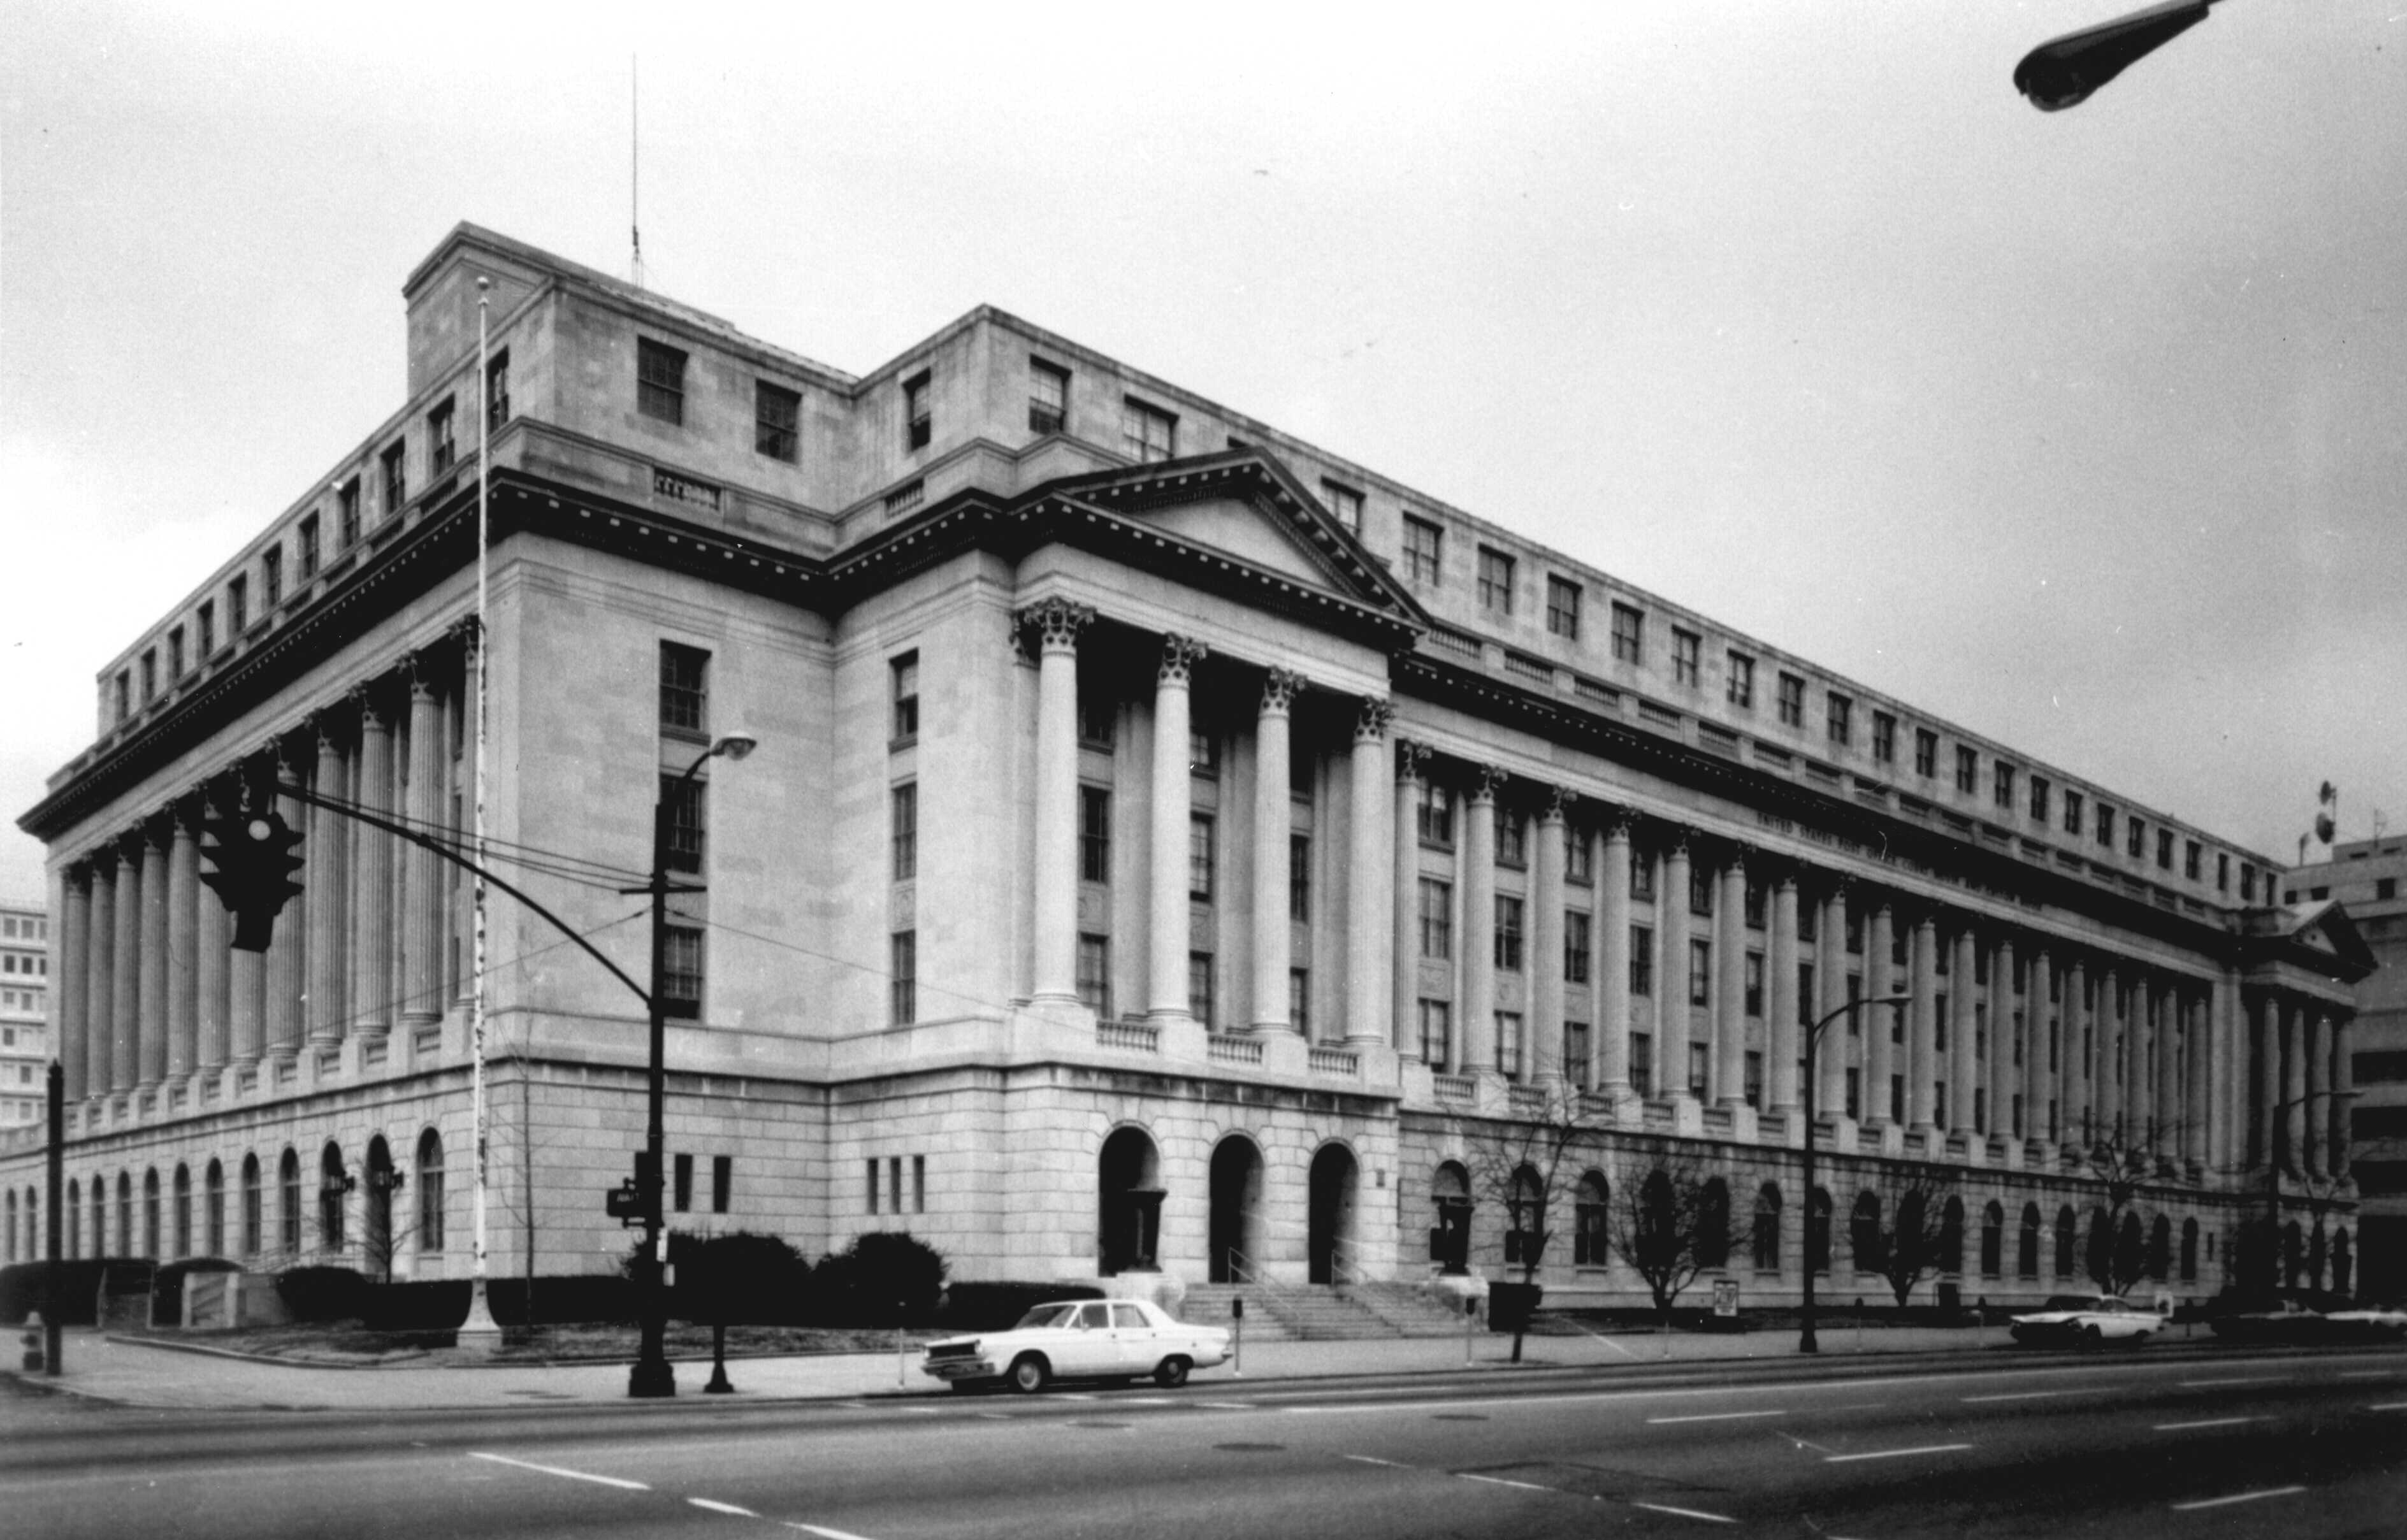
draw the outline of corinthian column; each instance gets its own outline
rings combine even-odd
[[[1497,790],[1505,777],[1501,767],[1476,766],[1466,805],[1462,839],[1463,934],[1461,957],[1460,1069],[1467,1074],[1496,1069],[1494,1008],[1495,833]]]
[[[197,925],[200,901],[196,821],[199,811],[196,799],[187,799],[173,811],[167,877],[168,905],[165,944],[167,964],[164,1073],[171,1080],[188,1077],[196,1065],[198,993]]]
[[[88,865],[79,862],[67,867],[64,875],[64,912],[61,918],[55,1013],[53,1017],[64,1077],[64,1096],[68,1104],[78,1103],[88,1094],[88,1009],[93,878]]]
[[[1798,1104],[1799,1040],[1801,1005],[1798,951],[1799,891],[1795,875],[1785,873],[1777,878],[1772,892],[1767,1046],[1770,1058],[1768,1096],[1771,1108],[1786,1113]]]
[[[308,1043],[317,1047],[332,1047],[343,1041],[350,1002],[346,984],[346,863],[342,850],[345,825],[332,810],[311,806],[303,853],[306,863],[301,904],[306,918],[307,948],[306,987],[302,1016]],[[344,754],[323,715],[317,723],[315,789],[320,796],[341,799],[346,793]]]
[[[1395,880],[1386,866],[1392,850],[1393,816],[1386,735],[1395,712],[1390,701],[1374,697],[1361,701],[1354,732],[1349,776],[1349,834],[1346,905],[1347,950],[1346,1041],[1358,1048],[1390,1041],[1390,1034],[1402,1028],[1402,1017],[1386,1016],[1379,1007],[1393,973],[1386,949],[1394,938],[1389,888]]]
[[[1187,637],[1166,635],[1158,668],[1150,780],[1150,816],[1148,851],[1149,945],[1147,981],[1147,1012],[1158,1020],[1180,1020],[1189,1016],[1189,959],[1191,944],[1189,881],[1192,803],[1190,682],[1193,666],[1207,653],[1204,645]]]
[[[1631,819],[1625,810],[1614,810],[1605,820],[1598,872],[1599,907],[1597,948],[1599,972],[1595,986],[1600,1090],[1618,1110],[1633,1092],[1630,1074]]]
[[[2329,1061],[2332,1110],[2328,1170],[2334,1177],[2344,1179],[2351,1176],[2351,1110],[2355,1098],[2352,1057],[2354,1035],[2353,1016],[2336,1016],[2332,1024],[2332,1042]]]
[[[2205,993],[2185,995],[2181,1017],[2184,1055],[2184,1106],[2182,1153],[2186,1164],[2202,1171],[2210,1160],[2213,1133],[2217,1120],[2213,1114],[2213,1071],[2218,1053],[2213,1030],[2215,995],[2211,987]],[[2339,1062],[2345,1066],[2344,1053]]]
[[[1252,900],[1253,975],[1252,1030],[1259,1033],[1293,1031],[1289,1005],[1291,924],[1289,892],[1291,834],[1290,712],[1293,698],[1305,683],[1301,675],[1273,667],[1266,676],[1258,716],[1253,820],[1254,850]]]
[[[1659,1049],[1655,1070],[1658,1094],[1673,1100],[1691,1096],[1688,1052],[1691,1025],[1689,977],[1690,859],[1686,830],[1674,831],[1665,853],[1662,876],[1656,900],[1661,964],[1656,983],[1655,1012]]]
[[[2017,1011],[2014,984],[2015,948],[2010,936],[2002,939],[1991,956],[1987,1011],[1989,1025],[1986,1078],[1989,1089],[1988,1133],[2006,1139],[2019,1139],[2029,1127],[2027,1109],[2019,1125],[2014,1112],[2014,1101],[2021,1092],[2020,1077],[2015,1066],[2019,1046],[2024,1062],[2029,1062],[2028,1024],[2032,1015],[2027,1010]]]
[[[1745,912],[1747,883],[1745,848],[1734,849],[1721,875],[1716,924],[1716,984],[1713,1006],[1715,1097],[1720,1106],[1734,1107],[1744,1105],[1744,1070],[1746,1030],[1745,990]]]
[[[229,1062],[229,916],[214,891],[194,895],[194,1003],[195,1068],[205,1072],[220,1070]],[[206,822],[211,813],[228,806],[218,799],[230,795],[226,791],[205,788],[189,811],[195,822]]]
[[[297,1058],[302,1042],[307,933],[306,895],[301,905],[289,902],[274,924],[271,944],[263,960],[263,1020],[267,1056],[288,1062]],[[253,793],[274,796],[278,814],[288,825],[298,827],[302,822],[302,805],[290,795],[271,791]],[[278,782],[298,782],[297,768],[285,758],[286,748],[279,744],[276,773]]]
[[[1040,648],[1037,739],[1033,926],[1034,1000],[1052,1005],[1075,1005],[1078,863],[1077,704],[1077,638],[1095,617],[1092,608],[1056,598],[1022,610],[1019,622],[1037,631]]]
[[[1837,877],[1823,897],[1816,930],[1816,998],[1813,1005],[1815,1020],[1822,1021],[1848,999],[1845,971],[1845,945],[1850,878]],[[1850,1039],[1869,1042],[1869,1034],[1882,1024],[1879,1012],[1860,1007],[1846,1017],[1830,1020],[1817,1045],[1816,1065],[1819,1080],[1816,1094],[1816,1115],[1833,1118],[1847,1113],[1844,1091]],[[1869,1087],[1862,1091],[1859,1112],[1868,1111],[1873,1099]]]
[[[1898,1027],[1906,1007],[1882,1005],[1865,1009],[1866,1085],[1863,1105],[1866,1122],[1887,1124],[1903,1117],[1901,1099],[1892,1098],[1892,1081],[1897,1078]],[[1892,958],[1894,915],[1888,904],[1875,900],[1866,927],[1864,985],[1866,998],[1879,998],[1898,994],[1896,967]]]
[[[1907,1062],[1907,1103],[1910,1128],[1928,1133],[1934,1125],[1936,1115],[1936,1030],[1937,1017],[1936,962],[1938,942],[1935,919],[1927,911],[1913,929],[1909,956],[1912,1001]]]
[[[443,1003],[443,891],[445,871],[434,850],[411,844],[403,852],[403,978],[402,1022],[408,1031],[435,1024],[441,1018]],[[411,828],[431,832],[444,809],[437,806],[442,788],[444,734],[432,661],[422,652],[412,656],[409,666],[408,763],[404,813]]]
[[[1531,953],[1527,960],[1530,1007],[1525,1062],[1533,1082],[1560,1077],[1564,1015],[1564,905],[1566,807],[1576,796],[1561,788],[1552,788],[1537,821],[1534,866],[1535,885],[1529,930]]]
[[[1421,1052],[1417,1028],[1419,949],[1417,920],[1419,874],[1418,807],[1423,786],[1421,766],[1431,752],[1426,746],[1399,736],[1396,743],[1391,920],[1392,1020],[1397,1051],[1417,1060]]]
[[[139,835],[130,835],[118,844],[110,1034],[111,1092],[130,1091],[138,1084],[139,1000],[142,916],[141,851]]]
[[[1976,944],[1968,920],[1955,936],[1949,1004],[1951,1021],[1946,1068],[1949,1085],[1948,1126],[1971,1138],[1976,1122],[1973,1114],[1978,1076],[1976,1051],[1978,1008]]]
[[[349,909],[350,970],[349,1033],[380,1039],[390,1032],[393,1015],[392,958],[393,839],[385,832],[362,823],[355,828],[356,868]],[[366,814],[390,820],[393,812],[393,749],[391,724],[375,692],[363,687],[353,692],[360,735],[353,798]]]
[[[2319,1005],[2310,1009],[2308,1022],[2300,1036],[2306,1048],[2307,1141],[2306,1151],[2307,1175],[2320,1179],[2329,1174],[2329,1148],[2330,1140],[2330,1108],[2331,1008]]]
[[[2056,1076],[2050,1072],[2061,1066],[2060,1051],[2051,1046],[2056,1043],[2056,1008],[2050,999],[2052,959],[2045,949],[2034,949],[2027,963],[2025,1000],[2025,1053],[2023,1081],[2026,1106],[2024,1134],[2029,1145],[2055,1139],[2056,1132],[2050,1121],[2050,1102],[2058,1095]]]

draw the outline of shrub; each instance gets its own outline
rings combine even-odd
[[[905,1232],[875,1232],[857,1236],[844,1252],[823,1256],[812,1274],[812,1319],[819,1324],[885,1327],[928,1323],[935,1319],[948,1265],[938,1251]]]
[[[355,1319],[363,1314],[368,1286],[363,1276],[353,1269],[329,1266],[298,1266],[278,1273],[275,1285],[291,1318],[297,1322],[325,1322]]]
[[[1048,1302],[1105,1297],[1102,1290],[1092,1285],[1018,1281],[959,1282],[947,1289],[935,1323],[947,1330],[966,1333],[1005,1330],[1015,1324],[1032,1307]]]
[[[97,1292],[105,1268],[121,1264],[124,1259],[63,1260],[59,1264],[62,1287],[57,1320],[64,1325],[94,1325]],[[32,1311],[51,1309],[47,1297],[48,1262],[33,1261],[0,1267],[0,1321],[12,1325],[21,1324]]]
[[[745,1232],[707,1237],[672,1236],[671,1255],[677,1268],[677,1283],[671,1300],[671,1314],[696,1322],[735,1324],[790,1324],[805,1314],[812,1268],[799,1251],[780,1236]]]

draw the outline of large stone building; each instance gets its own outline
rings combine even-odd
[[[49,949],[48,916],[39,903],[0,902],[0,1128],[42,1121],[47,1092],[44,1077],[50,1057],[47,1028]]]
[[[1600,1235],[1607,1191],[1674,1149],[1707,1162],[1731,1216],[1726,1272],[1761,1301],[1795,1291],[1805,1252],[1800,1023],[1880,995],[1824,1038],[1819,1214],[1883,1211],[1918,1171],[1943,1173],[1961,1205],[1963,1292],[2020,1299],[2055,1288],[2108,1204],[2085,1153],[2103,1136],[2146,1166],[2132,1217],[2174,1291],[2209,1292],[2232,1276],[2243,1221],[2346,1168],[2346,1142],[2328,1121],[2363,948],[2339,909],[2282,907],[2265,859],[1009,315],[979,308],[864,376],[841,373],[628,284],[463,225],[407,278],[407,386],[397,410],[102,673],[99,733],[22,821],[50,847],[69,1119],[67,1219],[84,1250],[332,1258],[425,1277],[466,1269],[470,1080],[467,889],[436,856],[286,796],[308,864],[265,956],[227,951],[226,918],[199,888],[196,820],[284,780],[431,831],[463,828],[477,775],[471,699],[478,450],[491,434],[490,806],[500,871],[638,976],[654,798],[730,729],[762,745],[672,796],[673,864],[698,881],[668,934],[670,1222],[782,1232],[809,1251],[904,1226],[939,1245],[962,1277],[1401,1278],[1502,1262],[1509,1213],[1478,1178],[1475,1134],[1573,1089],[1602,1125],[1552,1217],[1546,1279],[1557,1300],[1631,1299],[1640,1284]],[[495,899],[490,994],[494,1268],[607,1269],[627,1244],[602,1205],[643,1137],[644,1011],[635,997],[522,904]],[[2311,1215],[2334,1248],[2295,1247],[2292,1267],[2346,1268],[2346,1202]],[[0,1167],[30,1205],[37,1170],[28,1139]],[[491,359],[478,373],[479,281],[490,282]],[[1836,1287],[1869,1293],[1842,1248]]]

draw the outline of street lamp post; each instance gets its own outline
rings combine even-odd
[[[1802,1161],[1804,1229],[1800,1352],[1817,1353],[1819,1349],[1816,1319],[1815,1259],[1812,1253],[1812,1231],[1815,1216],[1814,1154],[1817,1129],[1816,1096],[1818,1079],[1816,1063],[1819,1036],[1833,1021],[1871,1005],[1911,1005],[1914,996],[1901,995],[1851,999],[1824,1015],[1806,1029],[1803,1097],[1804,1134]],[[1825,1257],[1835,1254],[1835,1209],[1825,1225]]]
[[[2057,111],[2078,105],[2133,63],[2207,18],[2209,7],[2217,0],[2164,0],[2136,12],[2049,40],[2030,51],[2015,68],[2014,87],[2042,111]]]
[[[629,1394],[636,1398],[673,1397],[676,1393],[675,1376],[664,1348],[666,1301],[663,1283],[662,1215],[665,1004],[666,899],[670,893],[700,891],[697,884],[670,885],[668,871],[673,800],[709,760],[721,755],[740,761],[758,745],[752,734],[737,732],[721,735],[672,782],[662,788],[655,806],[651,863],[648,889],[651,903],[647,1132],[646,1155],[638,1174],[642,1193],[645,1240],[637,1271],[641,1333],[638,1357],[630,1373]]]

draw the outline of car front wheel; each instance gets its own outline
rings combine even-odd
[[[1009,1372],[1009,1382],[1014,1390],[1023,1393],[1032,1393],[1042,1390],[1049,1379],[1049,1371],[1047,1362],[1040,1355],[1025,1354],[1014,1362]]]
[[[2079,1345],[2086,1350],[2096,1350],[2103,1345],[2103,1333],[2095,1324],[2083,1328]]]
[[[1180,1356],[1173,1356],[1162,1361],[1154,1373],[1154,1380],[1161,1388],[1175,1389],[1187,1383],[1191,1367],[1190,1360]]]

